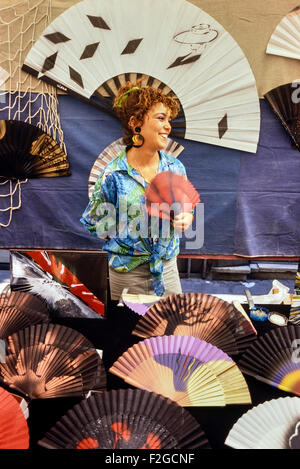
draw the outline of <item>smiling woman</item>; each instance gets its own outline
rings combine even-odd
[[[186,230],[192,222],[193,216],[190,212],[181,212],[173,219],[167,220],[167,224],[154,222],[148,218],[145,202],[145,190],[153,178],[160,172],[167,171],[186,176],[186,171],[181,162],[174,157],[163,153],[171,128],[171,120],[177,116],[179,108],[178,100],[174,97],[163,94],[161,90],[141,85],[142,78],[135,83],[128,82],[120,88],[114,103],[114,107],[125,132],[123,139],[126,148],[104,168],[97,181],[89,203],[80,220],[92,234],[106,240],[102,250],[108,251],[111,300],[119,300],[124,287],[134,294],[142,293],[163,296],[182,292],[176,261],[179,250],[179,239],[178,232]]]

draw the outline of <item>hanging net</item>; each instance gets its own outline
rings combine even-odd
[[[37,126],[53,138],[66,154],[66,150],[59,115],[57,93],[54,87],[28,74],[21,70],[25,57],[37,39],[52,20],[57,9],[53,7],[53,0],[1,0],[0,11],[0,111],[2,119],[23,121]],[[0,227],[7,227],[11,223],[13,211],[21,207],[21,187],[28,179],[21,180],[14,178],[7,179],[0,174]]]

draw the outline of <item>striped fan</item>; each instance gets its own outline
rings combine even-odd
[[[95,184],[102,171],[109,162],[120,154],[126,147],[123,143],[123,138],[120,138],[112,143],[103,150],[98,157],[95,162],[92,168],[89,176],[88,185],[88,194],[90,199],[93,192]],[[165,149],[163,150],[165,154],[170,155],[176,157],[183,151],[184,147],[176,142],[169,138],[168,137]]]
[[[155,176],[145,190],[145,196],[146,204],[149,215],[154,216],[158,216],[162,218],[168,219],[172,218],[172,212],[176,215],[182,212],[189,212],[201,201],[198,193],[190,181],[183,176],[169,171],[163,171]]]
[[[145,315],[140,319],[132,333],[137,336],[144,337],[170,335],[188,335],[196,337],[212,344],[220,348],[229,355],[233,355],[239,353],[249,345],[249,342],[256,338],[256,332],[250,320],[232,305],[218,298],[211,295],[198,293],[183,293],[170,296],[162,299],[149,308]]]
[[[156,449],[209,448],[209,444],[200,426],[190,414],[174,402],[159,395],[142,390],[132,389],[114,390],[92,395],[78,404],[72,409],[37,443],[49,449]]]
[[[258,405],[243,414],[233,426],[225,440],[225,444],[236,449],[288,449],[296,445],[296,439],[297,435],[295,426],[300,420],[300,398],[296,397],[286,397],[271,400]]]
[[[128,78],[130,74],[143,74],[152,86],[160,87],[176,95],[181,104],[184,121],[179,123],[180,131],[171,134],[197,141],[256,153],[260,127],[260,115],[259,102],[254,75],[241,48],[225,29],[213,18],[196,6],[184,0],[166,0],[162,1],[144,0],[84,0],[67,9],[48,26],[30,50],[23,64],[24,70],[100,108],[112,111],[109,100],[101,94],[103,89],[105,95],[114,93],[113,86],[124,77]]]
[[[7,342],[7,355],[5,363],[0,363],[0,380],[7,386],[29,399],[77,396],[82,398],[90,390],[100,390],[106,387],[106,376],[103,363],[98,351],[94,347],[82,334],[68,327],[50,324],[39,324],[24,329],[8,337]]]
[[[0,449],[29,449],[29,431],[27,423],[22,410],[16,399],[9,392],[2,388],[0,388]]]
[[[297,6],[284,17],[279,23],[272,34],[267,46],[266,53],[291,58],[300,59],[300,6]]]
[[[43,301],[34,296],[27,293],[19,292],[12,292],[9,294],[0,294],[0,339],[6,338],[13,333],[17,331],[33,324],[39,323],[50,322],[49,313]]]
[[[60,147],[58,143],[54,140],[40,128],[36,126],[22,121],[12,120],[0,120],[0,175],[4,177],[17,179],[39,177],[47,177],[66,176],[70,175],[69,163],[66,155]]]
[[[189,336],[163,336],[147,339],[132,346],[113,364],[109,371],[120,377],[133,386],[160,394],[173,400],[182,406],[224,406],[228,404],[247,404],[252,402],[247,385],[239,369],[232,359],[220,349],[202,340]]]
[[[285,129],[290,136],[292,140],[299,149],[300,145],[300,119],[299,92],[299,88],[296,88],[294,83],[289,83],[277,87],[271,90],[263,96],[270,105],[274,113],[280,120]]]
[[[300,395],[300,326],[294,325],[283,326],[279,329],[274,329],[260,337],[256,340],[242,356],[238,363],[243,372],[252,376],[259,380],[285,391]]]

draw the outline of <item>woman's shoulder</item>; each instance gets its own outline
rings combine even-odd
[[[163,161],[169,168],[169,170],[176,172],[183,173],[185,173],[185,168],[182,162],[177,158],[170,154],[167,154],[163,152],[161,152],[161,154]]]
[[[104,167],[103,172],[105,172],[107,174],[123,168],[124,164],[126,164],[126,154],[125,149],[121,151],[120,154],[112,158],[112,160]]]

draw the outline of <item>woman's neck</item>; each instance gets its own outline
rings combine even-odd
[[[151,167],[156,166],[159,161],[159,153],[158,151],[154,151],[146,148],[138,148],[132,147],[128,150],[127,155],[127,159],[128,163],[135,167],[136,165],[142,168],[145,167]]]

